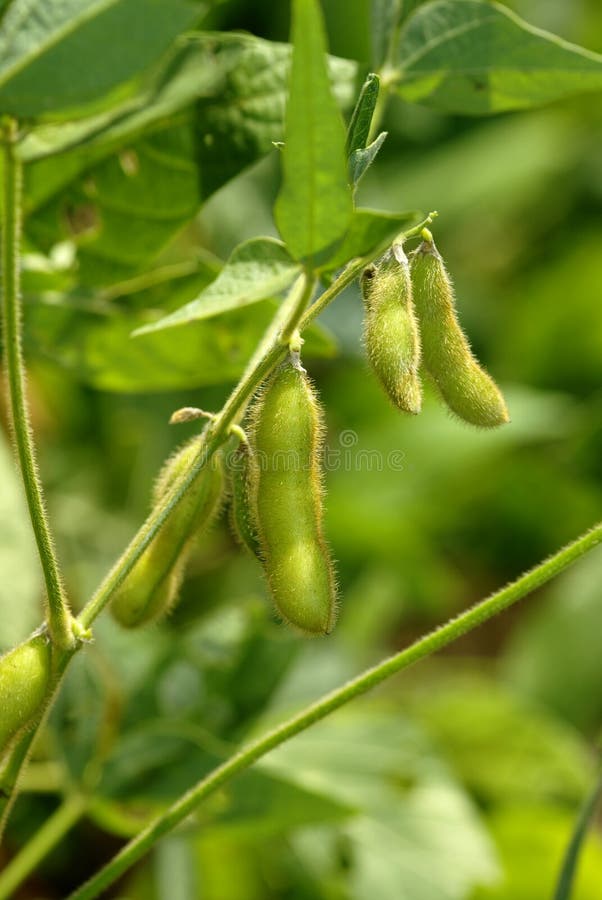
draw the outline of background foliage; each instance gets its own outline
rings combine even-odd
[[[435,234],[456,281],[463,320],[479,355],[500,381],[509,400],[513,424],[497,433],[475,433],[447,417],[429,396],[423,415],[409,422],[389,408],[366,369],[360,345],[361,305],[355,286],[332,306],[307,341],[308,363],[327,408],[329,448],[340,455],[327,474],[329,531],[344,599],[338,629],[329,640],[305,643],[273,622],[257,565],[238,551],[223,519],[197,550],[181,605],[164,624],[140,633],[127,634],[103,616],[93,646],[74,663],[28,775],[8,833],[4,859],[22,845],[74,785],[85,784],[92,796],[87,814],[18,896],[63,897],[155,812],[221,759],[237,742],[521,572],[599,518],[602,496],[601,130],[599,95],[589,94],[532,111],[475,119],[471,114],[511,109],[514,84],[494,72],[477,85],[450,74],[433,88],[438,58],[408,63],[383,124],[390,136],[357,192],[362,206],[441,210]],[[27,155],[25,293],[30,389],[41,467],[71,598],[81,604],[143,518],[152,481],[165,456],[193,427],[168,428],[165,421],[179,405],[219,408],[273,314],[275,300],[264,300],[172,328],[130,335],[195,299],[239,241],[276,233],[270,211],[278,186],[278,154],[271,142],[282,138],[289,22],[287,4],[238,0],[208,5],[154,1],[146,6],[143,31],[137,3],[94,3],[94,24],[65,32],[81,4],[62,0],[60,20],[32,66],[16,67],[19,3],[5,5],[0,92],[1,109],[38,120],[23,145]],[[602,701],[601,605],[602,556],[597,552],[524,606],[465,639],[449,653],[293,740],[209,801],[186,829],[165,840],[112,897],[221,900],[323,898],[327,900],[549,900],[578,808],[594,778]],[[24,636],[41,618],[37,565],[6,437],[0,449],[0,650]],[[366,0],[324,0],[337,99],[348,113],[361,74],[383,45]],[[508,5],[524,18],[594,50],[602,51],[602,11],[596,2],[516,0]],[[554,79],[567,67],[562,47],[534,51],[527,39],[522,50],[548,74],[532,105],[565,93]],[[575,900],[597,900],[602,879],[602,840],[594,832],[583,856]],[[37,87],[60,71],[61,109]],[[601,69],[584,56],[579,76],[599,85]],[[209,35],[173,40],[201,20]],[[274,296],[295,266],[280,260]],[[512,41],[514,20],[488,6]],[[402,467],[377,466],[378,459],[401,451]],[[109,51],[97,65],[90,49],[104,40]],[[409,61],[421,9],[401,57]],[[483,48],[489,23],[475,23]],[[245,28],[263,40],[228,32]]]

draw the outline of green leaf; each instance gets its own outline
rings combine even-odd
[[[405,6],[404,0],[371,0],[371,29],[372,63],[373,67],[380,70],[385,62],[390,48],[391,34],[397,26],[401,12],[401,8]]]
[[[93,104],[102,106],[134,91],[135,85],[130,82],[160,58],[177,35],[197,21],[203,8],[184,0],[55,0],[51,3],[33,4],[28,0],[12,0],[0,23],[0,111],[29,119],[42,116],[72,115]],[[106,96],[119,89],[114,96]]]
[[[349,174],[354,188],[359,182],[376,157],[387,136],[388,132],[381,132],[373,142],[369,146],[364,149],[357,149],[352,152],[349,159]]]
[[[127,96],[119,102],[113,102],[108,110],[80,119],[58,123],[39,123],[26,134],[19,148],[20,156],[29,163],[85,145],[87,152],[90,147],[110,149],[119,143],[129,139],[155,123],[170,117],[199,99],[214,94],[222,88],[225,74],[219,58],[215,51],[216,36],[204,34],[173,48],[143,81],[134,96]],[[242,51],[243,37],[239,36],[238,42]],[[229,37],[223,34],[222,41]]]
[[[417,221],[419,214],[415,212],[406,212],[397,214],[374,210],[359,208],[354,211],[350,227],[342,243],[334,256],[325,268],[326,271],[331,271],[342,266],[354,258],[370,254],[380,247],[384,250],[400,233],[406,227]]]
[[[529,25],[503,6],[478,0],[436,0],[419,8],[407,22],[401,34],[397,50],[397,92],[407,101],[425,104],[447,112],[481,115],[536,106],[579,93],[602,89],[602,57]]]
[[[62,128],[39,129],[22,150],[30,162],[26,168],[27,237],[47,252],[57,242],[73,239],[77,246],[81,281],[87,285],[124,279],[148,265],[160,249],[197,212],[203,200],[248,165],[273,149],[273,141],[281,138],[286,78],[290,57],[290,47],[243,36],[211,36],[174,60],[173,81],[164,73],[146,106],[129,111],[95,135],[82,123],[63,127],[69,130],[68,144],[78,137],[88,143],[55,157],[36,159],[42,152],[55,153],[61,150]],[[345,61],[330,59],[330,73],[339,101],[346,106],[352,101],[352,84],[356,66]],[[194,92],[204,94],[194,106],[190,105]],[[141,137],[138,132],[153,125],[153,132]],[[155,114],[163,117],[159,123],[153,120]]]
[[[412,699],[413,713],[444,753],[458,775],[484,807],[545,803],[555,801],[568,805],[580,802],[593,774],[593,762],[585,742],[568,726],[482,675],[457,672],[457,666],[442,671],[427,679]]]
[[[384,900],[463,900],[475,885],[490,882],[495,875],[494,852],[469,799],[454,781],[421,732],[401,716],[398,708],[383,705],[377,708],[371,703],[356,706],[335,714],[275,750],[259,763],[260,767],[303,788],[355,809],[358,814],[343,826],[342,833],[351,844],[350,895],[356,900],[372,896]],[[305,845],[304,859],[311,868],[314,848]]]
[[[132,338],[132,332],[142,327],[156,311],[145,308],[148,304],[147,292],[141,292],[134,300],[140,311],[125,310],[122,304],[102,303],[102,296],[89,298],[65,295],[43,295],[27,308],[25,320],[27,337],[33,351],[61,365],[81,381],[98,389],[120,392],[157,392],[232,382],[239,378],[265,330],[271,322],[277,305],[274,301],[265,300],[251,308],[235,309],[214,319],[191,323],[176,335],[167,330]],[[197,294],[207,283],[207,272],[183,280],[179,289],[172,283],[163,287],[160,298],[169,292],[170,302],[176,304]],[[307,332],[306,352],[320,356],[334,354],[334,343],[323,329],[316,327]],[[157,314],[162,318],[164,309]]]
[[[56,190],[44,183],[46,175],[63,178],[61,160],[49,160],[31,168],[28,179],[26,234],[37,246],[46,251],[59,241],[72,241],[77,249],[78,277],[82,285],[94,285],[121,280],[146,267],[183,224],[195,216],[201,201],[196,156],[196,141],[193,121],[189,116],[180,122],[172,121],[161,129],[125,147],[119,152],[78,171],[75,158],[76,174],[64,185],[60,180]],[[43,202],[44,193],[49,190],[51,195]]]
[[[245,242],[236,247],[216,279],[194,299],[166,317],[139,330],[137,334],[149,333],[211,317],[255,303],[275,295],[290,285],[302,268],[294,262],[281,242],[270,238],[256,238]]]
[[[356,150],[365,148],[369,137],[372,120],[378,97],[380,84],[380,77],[376,74],[369,72],[363,85],[349,124],[347,134],[346,151],[349,156]]]
[[[346,177],[344,126],[329,84],[326,62],[326,50],[323,22],[316,0],[295,0],[293,11],[293,52],[290,91],[286,115],[285,146],[283,150],[283,184],[275,205],[275,218],[281,234],[293,256],[316,264],[316,260],[341,238],[348,226],[352,213],[352,200]]]
[[[26,637],[39,623],[42,611],[39,602],[41,573],[22,486],[10,448],[2,438],[0,442],[0,482],[2,486],[0,493],[0,570],[2,574],[0,581],[0,653],[14,646]]]

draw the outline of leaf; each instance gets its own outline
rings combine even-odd
[[[247,166],[274,149],[272,142],[281,138],[286,78],[290,57],[290,47],[243,36],[208,36],[174,61],[173,81],[163,72],[156,94],[147,96],[148,104],[123,115],[95,136],[83,127],[79,137],[89,143],[55,157],[39,159],[26,166],[27,236],[46,252],[59,241],[76,240],[82,283],[109,282],[126,278],[148,265],[155,255],[196,212],[207,197]],[[330,72],[339,101],[348,105],[351,100],[355,64],[330,59]],[[55,153],[61,149],[61,131],[56,129],[37,130],[37,137],[22,149],[29,160],[44,152]],[[153,133],[140,137],[139,131],[153,124]],[[72,128],[68,144],[78,137]],[[190,103],[198,94],[202,95],[194,107]],[[159,122],[153,121],[156,114],[165,117]]]
[[[326,271],[331,271],[340,267],[354,258],[370,254],[380,247],[384,250],[400,233],[403,229],[418,220],[418,212],[408,212],[396,214],[361,208],[354,210],[351,225],[341,245],[334,256],[325,268]]]
[[[199,157],[204,173],[204,189],[210,193],[263,153],[273,150],[273,144],[282,138],[284,113],[291,49],[288,44],[266,41],[247,34],[202,32],[191,34],[185,46],[176,45],[164,58],[151,77],[146,78],[135,96],[126,98],[102,113],[78,121],[38,125],[26,135],[20,147],[20,155],[29,162],[81,145],[105,148],[105,153],[117,144],[138,136],[141,131],[196,103],[195,117],[200,132]],[[354,62],[330,56],[327,61],[332,90],[340,106],[346,110],[353,102],[357,66]]]
[[[201,319],[205,319],[264,300],[277,294],[290,285],[300,271],[300,265],[294,262],[281,242],[270,238],[256,238],[245,242],[236,247],[216,279],[194,299],[168,316],[138,330],[137,335],[158,331]]]
[[[105,155],[114,145],[138,135],[146,128],[169,117],[189,106],[199,99],[216,93],[223,84],[224,74],[215,50],[216,38],[209,35],[199,36],[183,45],[178,44],[167,53],[151,76],[146,77],[135,94],[114,102],[107,110],[75,120],[56,123],[39,123],[25,135],[19,147],[20,156],[29,163],[85,145],[86,154],[92,148],[104,148]],[[241,48],[244,40],[239,36]]]
[[[105,106],[115,100],[109,94],[122,86],[115,96],[132,93],[135,87],[130,81],[160,58],[177,35],[197,21],[202,8],[182,0],[55,0],[51,3],[33,4],[28,0],[12,0],[0,22],[0,111],[27,119],[82,114],[84,106]]]
[[[0,493],[0,569],[2,576],[0,583],[0,653],[14,646],[26,637],[39,623],[42,613],[40,602],[41,572],[22,486],[10,448],[2,439],[0,443],[0,482],[2,486]]]
[[[579,802],[587,788],[593,773],[593,765],[587,746],[571,728],[482,675],[444,669],[424,682],[412,699],[413,714],[445,754],[454,770],[482,805],[488,808],[496,806],[561,802],[566,805]]]
[[[346,151],[349,156],[356,150],[365,148],[369,137],[372,119],[378,98],[380,83],[379,75],[369,72],[363,85],[355,107],[348,127],[346,145]]]
[[[270,753],[259,766],[306,789],[331,798],[356,810],[357,815],[341,828],[350,845],[350,895],[358,900],[368,897],[392,900],[463,900],[475,885],[490,882],[496,873],[492,848],[469,800],[436,757],[422,733],[399,715],[399,709],[382,706],[376,709],[372,703],[339,712]],[[314,848],[305,845],[304,859],[310,867]],[[303,839],[296,849],[303,848]]]
[[[356,186],[376,157],[388,134],[387,132],[381,132],[373,142],[369,146],[364,149],[357,149],[352,152],[349,159],[349,173],[352,184]]]
[[[381,71],[389,66],[389,56],[395,48],[400,27],[417,6],[421,5],[426,0],[371,0],[371,30],[372,68]]]
[[[89,166],[52,192],[45,203],[40,201],[45,189],[40,183],[49,170],[61,178],[61,160],[48,160],[30,173],[28,196],[36,197],[35,216],[27,209],[26,234],[37,246],[48,252],[58,241],[73,241],[77,248],[78,279],[82,285],[94,285],[119,281],[146,267],[179,228],[196,214],[201,201],[196,158],[196,145],[193,122],[189,116],[177,123],[173,120],[167,126],[125,147],[119,152]]]
[[[371,29],[372,63],[373,67],[380,70],[385,62],[390,48],[391,36],[398,24],[402,8],[406,5],[405,0],[371,0]]]
[[[275,207],[275,217],[279,230],[291,253],[297,259],[308,260],[312,265],[346,232],[352,213],[352,197],[347,183],[345,159],[345,133],[341,117],[329,85],[325,59],[326,50],[323,24],[316,0],[295,0],[293,11],[293,52],[289,99],[286,112],[285,146],[282,153],[283,182]]]
[[[28,308],[26,316],[27,336],[33,351],[69,370],[79,380],[98,389],[119,392],[156,392],[232,382],[239,378],[274,314],[275,302],[265,300],[251,308],[233,310],[215,319],[191,323],[177,334],[163,331],[132,338],[130,334],[148,322],[149,311],[129,312],[116,305],[108,308],[90,301],[88,309],[69,302],[69,298],[43,296]],[[332,340],[323,329],[315,327],[307,333],[306,351],[310,354],[331,356],[335,350]],[[187,281],[180,294],[196,295],[206,282],[206,274]],[[178,299],[176,291],[171,287],[174,301]]]
[[[151,814],[196,782],[201,771],[208,771],[222,761],[202,749],[202,731],[196,738],[195,725],[180,723],[171,735],[168,723],[147,724],[137,731],[122,736],[120,744],[106,766],[102,792],[92,809],[93,818],[106,830],[123,837],[133,836],[142,828]],[[340,820],[349,815],[349,810],[343,805],[265,772],[248,770],[222,790],[219,802],[208,802],[198,813],[205,834],[213,839],[230,838],[256,842],[308,824]],[[180,726],[181,736],[174,733]]]
[[[411,17],[402,31],[397,49],[397,91],[406,101],[425,104],[447,112],[480,115],[533,107],[587,91],[602,90],[602,57],[528,24],[503,6],[478,0],[435,0],[420,7]]]

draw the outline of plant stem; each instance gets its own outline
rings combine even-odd
[[[550,580],[602,541],[602,521],[588,532],[510,584],[410,645],[304,709],[298,714],[242,749],[193,787],[133,839],[102,869],[85,884],[70,895],[69,900],[92,900],[113,883],[150,849],[157,841],[191,814],[203,799],[272,750],[357,697],[377,686],[393,675],[441,649],[510,606]]]
[[[33,439],[26,396],[23,354],[20,285],[20,267],[22,168],[15,150],[16,136],[16,122],[8,125],[4,146],[2,251],[4,343],[5,363],[9,390],[13,432],[31,520],[46,584],[46,617],[51,638],[56,647],[63,649],[72,646],[74,641],[70,626],[70,615],[62,584],[44,507],[41,483],[38,476]]]
[[[298,328],[315,289],[316,279],[311,273],[304,272],[300,277],[296,286],[296,295],[292,301],[292,309],[288,317],[287,321],[280,334],[280,343],[287,349],[294,333]]]
[[[593,819],[599,802],[602,796],[602,769],[592,790],[586,798],[580,811],[566,851],[554,896],[554,900],[570,900],[572,891],[575,881],[580,854],[583,847],[589,826]]]
[[[64,799],[65,800],[28,842],[17,856],[9,863],[0,876],[0,900],[8,900],[25,879],[36,869],[38,865],[76,823],[86,810],[86,799],[77,793]]]

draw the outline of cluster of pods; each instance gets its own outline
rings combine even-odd
[[[337,611],[337,592],[333,561],[324,536],[323,481],[322,470],[324,417],[317,393],[300,361],[298,351],[291,352],[286,360],[272,372],[257,394],[249,410],[247,432],[238,426],[232,430],[238,447],[226,457],[224,448],[211,457],[116,591],[111,604],[112,615],[123,627],[134,628],[152,622],[168,612],[177,600],[186,565],[195,541],[208,529],[222,507],[225,495],[230,494],[230,520],[234,533],[262,567],[279,617],[306,635],[327,634],[333,629]],[[421,245],[407,257],[401,244],[396,244],[376,263],[365,269],[361,281],[365,310],[364,342],[371,368],[392,402],[405,413],[419,413],[422,399],[421,370],[431,377],[447,407],[464,422],[483,427],[494,427],[509,421],[506,406],[498,387],[476,360],[458,321],[452,283],[430,233],[425,228]],[[41,715],[51,678],[51,647],[42,631],[0,658],[0,754]],[[203,436],[196,436],[167,460],[156,482],[153,497],[155,506],[164,501],[181,475],[188,471],[203,448]]]

